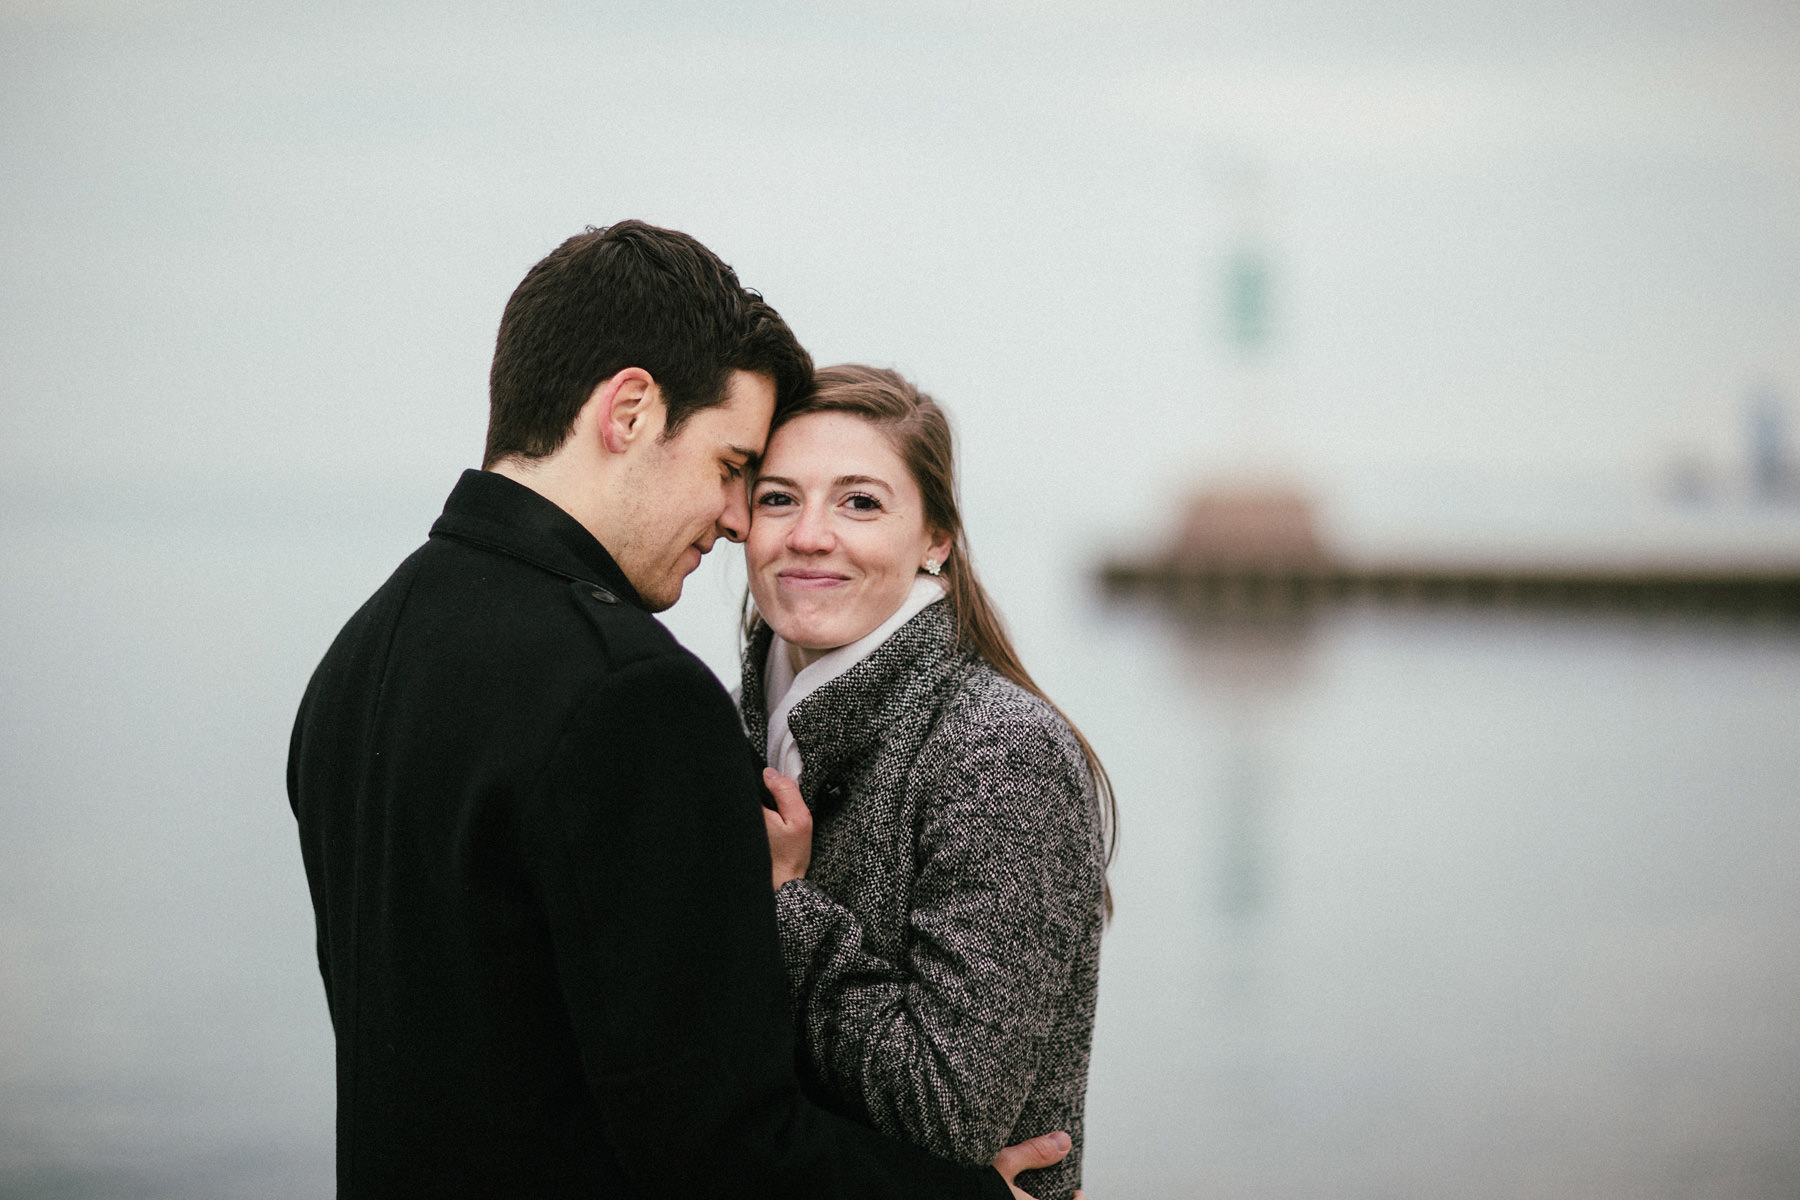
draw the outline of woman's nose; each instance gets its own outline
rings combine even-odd
[[[827,515],[813,506],[807,505],[797,516],[790,528],[787,543],[789,548],[799,553],[816,553],[828,551],[834,546],[834,540]]]

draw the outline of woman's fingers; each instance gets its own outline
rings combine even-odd
[[[811,815],[801,796],[797,782],[772,768],[764,768],[763,779],[776,801],[779,813],[783,821],[789,824],[801,823],[810,832]]]
[[[773,769],[765,768],[762,778],[776,802],[777,810],[762,809],[769,840],[773,872],[773,885],[777,890],[789,880],[803,877],[810,864],[812,823],[811,814],[801,797],[796,783]]]

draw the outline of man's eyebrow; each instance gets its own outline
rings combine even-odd
[[[729,453],[743,459],[746,466],[753,468],[760,463],[761,455],[757,450],[733,444],[728,444],[727,449]]]

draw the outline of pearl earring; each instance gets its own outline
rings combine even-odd
[[[933,576],[940,576],[941,566],[939,561],[935,559],[927,559],[924,563],[924,570],[929,574]]]

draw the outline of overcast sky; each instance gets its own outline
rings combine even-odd
[[[283,4],[0,1],[0,437],[10,449],[8,489],[134,486],[293,495],[377,485],[437,497],[479,453],[492,334],[507,293],[533,261],[581,226],[635,215],[697,234],[782,310],[819,360],[897,364],[937,394],[961,421],[969,503],[994,528],[1094,532],[1156,526],[1191,472],[1233,454],[1233,414],[1245,387],[1223,338],[1221,262],[1236,240],[1256,231],[1273,264],[1274,340],[1261,400],[1276,453],[1325,487],[1394,475],[1652,473],[1683,446],[1728,467],[1739,450],[1744,395],[1764,380],[1800,396],[1800,7],[1784,3],[1126,2]],[[1262,201],[1233,208],[1229,180],[1259,171]]]

